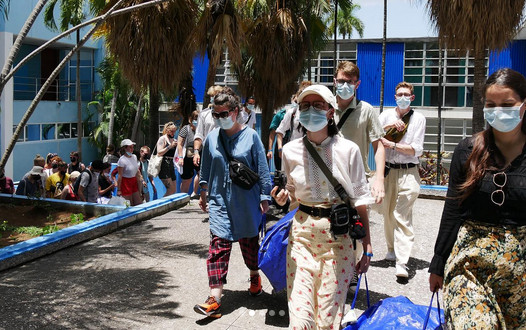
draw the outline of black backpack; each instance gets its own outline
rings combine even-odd
[[[83,174],[86,173],[89,175],[89,181],[87,187],[86,185],[86,189],[91,184],[92,178],[91,172],[88,169],[84,169],[78,177],[73,186],[73,193],[77,196],[78,196],[78,192],[80,185],[80,184],[82,177]]]

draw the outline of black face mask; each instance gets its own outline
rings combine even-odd
[[[77,160],[77,158],[75,157],[70,157],[71,162],[76,162]]]
[[[53,169],[57,169],[58,168],[58,164],[53,164],[52,167]]]
[[[66,170],[60,170],[60,172],[63,176],[66,172]]]
[[[174,135],[171,135],[167,134],[168,137],[173,139],[174,137]]]
[[[144,157],[144,159],[149,160],[150,159],[150,155],[149,154],[145,154]]]

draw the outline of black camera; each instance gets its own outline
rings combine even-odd
[[[340,204],[336,205],[333,205],[331,211],[330,217],[331,227],[330,229],[334,236],[344,235],[349,233],[350,221],[351,216],[349,212],[349,207],[345,204]]]
[[[281,171],[276,170],[274,173],[274,179],[273,177],[274,186],[277,186],[278,188],[278,192],[283,189],[285,189],[287,182],[287,178],[285,174]]]

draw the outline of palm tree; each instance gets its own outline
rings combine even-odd
[[[9,10],[10,0],[0,0],[0,10],[3,14],[4,15],[4,19],[7,19],[8,17]]]
[[[108,19],[103,32],[106,36],[108,48],[118,62],[123,75],[129,82],[131,87],[138,93],[145,88],[149,89],[150,97],[150,127],[146,142],[153,145],[159,136],[158,126],[159,120],[159,92],[164,91],[172,95],[179,83],[191,70],[194,51],[189,45],[188,39],[196,25],[195,17],[197,17],[198,11],[196,4],[190,0],[174,0],[127,14]],[[146,2],[146,0],[124,0],[124,6],[129,6],[136,3]],[[109,6],[116,1],[112,0],[108,5]]]
[[[431,19],[434,23],[438,32],[438,38],[447,49],[452,49],[461,53],[467,51],[472,53],[474,57],[474,75],[472,124],[473,134],[484,129],[482,94],[482,89],[486,76],[486,59],[487,50],[502,49],[508,45],[524,22],[523,11],[525,4],[524,0],[509,1],[505,0],[486,0],[468,1],[446,0],[428,0],[427,5]]]
[[[360,5],[355,3],[351,3],[350,6],[343,5],[339,5],[337,17],[337,26],[338,34],[342,35],[342,39],[351,38],[353,31],[356,31],[361,38],[363,38],[364,30],[364,24],[362,20],[355,16],[355,11],[360,9],[362,7]],[[335,24],[334,15],[329,15],[326,23],[329,27],[328,33],[331,35],[335,33]]]
[[[244,32],[242,28],[242,20],[232,0],[208,0],[205,5],[197,22],[197,26],[189,40],[190,44],[189,48],[196,49],[200,53],[201,57],[208,56],[209,62],[205,91],[214,84],[217,66],[219,65],[224,49],[228,49],[229,55],[233,65],[241,65],[241,50],[244,39]],[[205,92],[203,104],[207,104],[209,100],[208,96]]]

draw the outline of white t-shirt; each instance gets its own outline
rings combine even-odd
[[[253,109],[249,115],[245,110],[241,110],[241,112],[237,119],[238,123],[245,125],[250,128],[254,128],[256,123],[256,114],[254,110]]]
[[[123,169],[122,175],[126,178],[132,178],[136,176],[138,169],[138,163],[136,155],[133,154],[130,158],[124,155],[120,157],[118,163],[117,162],[118,167],[122,167]]]
[[[211,108],[207,108],[200,112],[198,116],[198,123],[197,125],[195,134],[194,139],[199,139],[203,142],[208,134],[216,127],[215,122],[212,116],[212,113]]]
[[[295,140],[295,139],[303,137],[304,134],[299,121],[299,111],[297,106],[293,106],[287,110],[285,115],[279,126],[276,130],[276,133],[279,133],[285,136],[287,131],[292,129],[289,141]],[[291,124],[291,120],[294,122]]]

